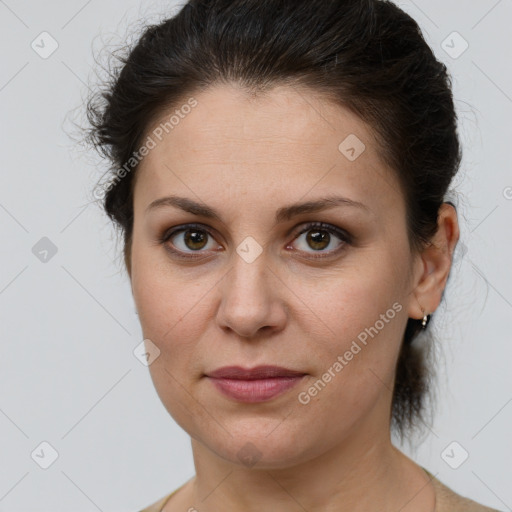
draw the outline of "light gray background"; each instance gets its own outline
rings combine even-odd
[[[0,80],[2,183],[0,190],[0,319],[2,342],[0,362],[0,511],[136,511],[182,484],[194,474],[189,438],[168,415],[155,392],[148,371],[132,353],[142,338],[127,276],[123,273],[111,225],[91,199],[91,189],[107,168],[75,146],[69,138],[69,111],[81,105],[89,83],[94,83],[93,56],[107,43],[119,44],[141,19],[158,20],[160,13],[171,13],[176,3],[115,0],[24,2],[17,0],[0,1],[0,26],[2,37]],[[424,436],[401,448],[456,491],[500,510],[512,510],[511,463],[512,388],[510,324],[512,297],[510,218],[512,213],[512,178],[510,166],[510,117],[512,113],[511,33],[512,4],[511,0],[401,1],[400,5],[419,22],[430,45],[451,71],[465,157],[456,184],[462,237],[444,302],[431,323],[440,338],[438,414]],[[441,454],[454,440],[470,454],[458,469],[451,468]],[[30,46],[46,30],[60,46],[45,60]],[[44,263],[33,254],[33,247],[45,236],[56,246],[58,252]],[[43,441],[50,443],[58,453],[58,459],[45,470],[37,464],[50,454]],[[453,58],[462,43],[451,34],[457,30],[470,46],[461,56]],[[447,454],[460,458],[460,447]],[[448,55],[442,44],[453,47]]]

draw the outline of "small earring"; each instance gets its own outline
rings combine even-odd
[[[422,329],[425,329],[430,319],[431,315],[424,312],[424,315],[422,321]]]

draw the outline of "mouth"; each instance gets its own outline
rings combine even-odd
[[[208,373],[205,376],[214,384],[215,388],[225,396],[236,401],[250,403],[262,402],[270,400],[285,392],[298,384],[307,374],[303,372],[288,369],[281,367],[266,365],[268,366],[259,366],[252,369],[247,369],[237,366],[224,367]]]

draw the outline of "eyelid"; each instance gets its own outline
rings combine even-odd
[[[186,224],[178,225],[164,231],[162,235],[158,237],[158,242],[163,245],[165,245],[172,252],[178,254],[193,254],[194,251],[187,253],[178,249],[170,249],[166,243],[175,235],[182,232],[189,230],[197,229],[199,231],[204,231],[210,238],[217,239],[213,234],[217,234],[216,230],[208,226],[198,223],[188,223]],[[199,254],[207,251],[195,251]]]
[[[292,231],[290,236],[293,236],[291,242],[287,244],[286,248],[297,239],[302,234],[316,228],[319,230],[326,231],[338,237],[342,242],[339,248],[329,251],[319,251],[318,256],[312,256],[308,259],[316,259],[327,258],[335,256],[345,248],[345,246],[353,243],[352,237],[347,231],[332,224],[318,221],[302,222],[297,229]],[[194,260],[195,259],[199,260],[205,258],[202,256],[192,256],[193,253],[199,254],[208,252],[203,250],[187,252],[170,248],[167,244],[170,238],[177,234],[191,229],[195,229],[206,232],[207,235],[215,239],[214,233],[218,233],[215,229],[200,223],[189,223],[178,225],[165,231],[159,238],[160,244],[165,245],[168,250],[182,259]],[[304,252],[308,255],[314,253]],[[295,251],[301,253],[305,251]]]
[[[332,224],[317,221],[303,223],[304,225],[293,237],[292,243],[300,236],[305,233],[314,229],[327,232],[334,235],[339,238],[341,242],[338,248],[327,251],[318,251],[315,256],[315,252],[301,251],[295,251],[298,253],[298,257],[311,261],[334,258],[340,255],[340,253],[347,249],[347,245],[353,245],[353,238],[347,231]],[[302,254],[306,254],[309,256],[302,256]]]
[[[334,233],[340,238],[345,241],[350,242],[352,239],[351,235],[343,229],[336,226],[332,224],[316,221],[308,222],[301,224],[302,228],[294,235],[294,240],[299,236],[304,233],[315,228],[320,230],[324,230],[330,233]]]

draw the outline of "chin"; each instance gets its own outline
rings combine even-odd
[[[260,469],[264,470],[289,468],[308,459],[308,447],[303,445],[305,437],[304,432],[296,434],[284,425],[282,419],[276,420],[264,420],[260,418],[253,421],[244,420],[243,426],[222,422],[229,434],[221,428],[217,433],[223,433],[221,438],[201,438],[202,444],[228,462],[250,469]]]

